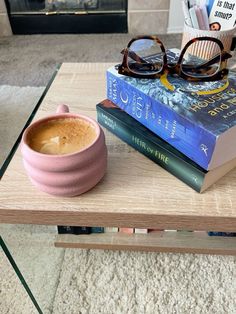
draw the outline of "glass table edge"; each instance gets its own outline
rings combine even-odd
[[[43,314],[43,313],[39,305],[32,292],[25,279],[15,261],[6,244],[0,234],[0,249],[1,247],[3,251],[11,266],[18,278],[29,297],[35,308],[38,312],[39,314]]]
[[[43,92],[35,106],[24,126],[17,138],[13,146],[5,160],[1,166],[0,164],[0,181],[3,176],[8,167],[8,166],[14,155],[19,145],[23,134],[25,130],[30,124],[35,116],[41,104],[45,97],[55,78],[57,74],[60,69],[62,64],[61,63],[57,65],[56,64],[56,68],[53,74],[45,88]]]

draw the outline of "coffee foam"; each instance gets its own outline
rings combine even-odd
[[[95,140],[96,136],[96,130],[93,124],[85,120],[78,118],[64,118],[59,119],[54,119],[47,122],[43,123],[36,127],[31,130],[28,135],[28,144],[30,147],[32,149],[43,154],[57,155],[61,155],[73,153],[83,150],[87,147]]]

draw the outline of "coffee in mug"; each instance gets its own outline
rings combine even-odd
[[[59,119],[51,120],[31,130],[28,135],[28,144],[30,148],[42,154],[59,155],[69,154],[81,151],[90,145],[95,139],[97,135],[95,127],[89,122],[85,120],[77,118],[65,118]]]
[[[42,191],[53,195],[62,196],[76,196],[86,192],[95,186],[102,178],[106,172],[107,164],[107,148],[105,142],[104,132],[97,122],[89,117],[79,114],[70,113],[67,105],[59,105],[56,114],[47,117],[36,121],[26,128],[22,137],[21,146],[24,167],[33,185]]]

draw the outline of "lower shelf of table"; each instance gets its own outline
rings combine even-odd
[[[216,254],[223,255],[236,255],[236,237],[207,236],[209,235],[205,232],[179,232],[166,231],[157,233],[139,234],[110,233],[98,234],[80,235],[62,234],[58,235],[55,244],[56,247],[71,248],[102,249],[118,250],[137,251],[163,252],[184,253]]]

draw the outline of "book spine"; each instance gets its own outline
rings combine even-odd
[[[207,12],[206,5],[200,5],[200,11],[203,19],[204,27],[205,30],[209,30],[209,23],[208,16]]]
[[[199,29],[199,25],[196,12],[196,6],[195,6],[191,8],[190,7],[189,11],[193,27],[193,28],[198,29]]]
[[[148,229],[148,233],[160,233],[166,231],[163,229]]]
[[[118,227],[105,227],[105,233],[114,233],[119,231]]]
[[[77,235],[84,234],[90,234],[91,232],[91,227],[78,226],[74,226],[76,227],[73,227],[74,231],[73,233]]]
[[[58,234],[73,234],[77,235],[82,234],[90,234],[91,232],[91,227],[87,227],[73,226],[57,226],[58,230]]]
[[[188,157],[202,167],[207,170],[213,153],[216,141],[215,136],[198,125],[193,123],[190,119],[186,119],[170,108],[167,107],[160,102],[153,99],[124,80],[108,71],[107,72],[107,98],[145,126]]]
[[[91,233],[104,233],[104,227],[91,227]]]
[[[210,0],[206,1],[206,4],[208,16],[210,15],[211,11],[213,5],[215,0]]]
[[[119,228],[119,232],[124,233],[130,234],[134,233],[134,229],[132,228]]]
[[[72,226],[63,226],[59,225],[61,226],[57,226],[58,232],[58,234],[73,234],[74,232],[74,227]]]
[[[216,232],[211,231],[207,232],[209,236],[216,236],[231,237],[236,237],[236,232]]]
[[[195,12],[197,17],[199,28],[200,30],[204,30],[205,28],[205,24],[203,19],[202,12],[199,6],[196,6],[195,8]]]
[[[147,234],[148,233],[148,229],[142,228],[135,228],[134,231],[134,233],[139,234]]]
[[[128,125],[124,122],[110,114],[106,111],[102,110],[101,107],[97,107],[97,116],[98,122],[106,128],[125,142],[143,154],[179,179],[198,192],[200,192],[205,176],[205,172],[201,171],[185,161],[169,152],[161,145],[154,143],[149,140],[148,136],[146,137],[144,132],[139,132],[137,128],[133,128]]]

